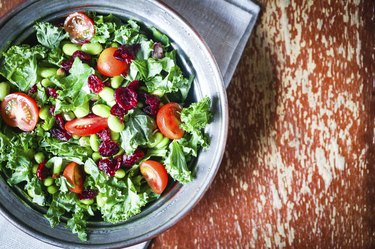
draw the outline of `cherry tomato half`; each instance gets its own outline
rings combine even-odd
[[[172,102],[170,102],[162,107],[158,112],[156,117],[157,125],[159,129],[162,134],[170,139],[179,139],[183,137],[184,133],[184,132],[179,126],[181,122],[180,117],[180,113],[182,109],[180,105],[176,103]]]
[[[1,104],[1,115],[6,124],[13,127],[17,127],[24,131],[32,131],[35,127],[38,121],[39,115],[39,109],[34,99],[27,95],[23,93],[17,92],[18,93],[13,93],[6,96]]]
[[[64,170],[63,175],[71,185],[74,185],[70,188],[69,189],[70,191],[78,194],[82,192],[83,190],[84,179],[83,178],[83,172],[78,164],[74,162],[71,162],[66,166]]]
[[[79,118],[70,121],[65,124],[65,129],[70,133],[73,135],[82,136],[86,136],[94,134],[108,127],[107,119],[97,116],[93,115],[89,117]]]
[[[83,13],[77,12],[71,14],[65,19],[64,26],[65,31],[69,33],[70,38],[73,43],[82,44],[90,41],[93,36],[95,33],[95,28],[94,23],[88,16]]]
[[[167,185],[168,181],[168,175],[166,170],[162,164],[156,161],[151,160],[147,160],[143,162],[142,162],[140,166],[140,170],[142,174],[153,191],[157,194],[161,194],[165,189]]]
[[[97,68],[100,73],[106,76],[111,77],[120,75],[125,72],[127,71],[129,65],[125,62],[118,60],[114,57],[114,54],[117,49],[118,48],[111,47],[103,50],[98,59],[97,64]]]

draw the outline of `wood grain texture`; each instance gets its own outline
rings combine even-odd
[[[374,134],[375,78],[375,2],[370,0],[326,1],[315,1],[261,0],[263,13],[250,40],[228,91],[230,122],[228,143],[224,159],[216,179],[205,196],[193,210],[175,226],[154,240],[151,248],[354,248],[375,248],[375,138]],[[0,0],[0,16],[22,1],[13,1]]]

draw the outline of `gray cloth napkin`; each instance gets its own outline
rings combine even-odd
[[[226,87],[228,86],[256,21],[259,11],[259,7],[249,0],[190,0],[186,1],[180,0],[162,0],[167,4],[181,14],[198,32],[203,38],[212,51],[224,78],[224,82]],[[35,249],[48,249],[59,248],[44,243],[20,231],[0,215],[0,248]],[[146,248],[150,241],[127,248],[130,249],[141,249]]]

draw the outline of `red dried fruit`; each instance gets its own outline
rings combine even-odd
[[[49,87],[47,89],[47,95],[53,98],[57,98],[58,97],[58,93],[57,93],[56,89]]]
[[[115,90],[115,99],[117,104],[126,111],[135,108],[137,105],[137,93],[133,89],[126,87],[121,87]]]
[[[97,133],[97,134],[101,139],[103,141],[109,141],[113,140],[111,138],[111,133],[109,129],[107,129],[109,128],[105,129]]]
[[[71,57],[70,59],[64,60],[63,60],[61,64],[61,68],[67,73],[69,73],[70,70],[73,64],[73,60]]]
[[[80,58],[81,61],[85,62],[89,62],[91,59],[91,55],[88,54],[82,51],[76,51],[72,54],[72,58],[75,59],[76,57]]]
[[[144,101],[145,102],[145,106],[143,109],[143,111],[147,114],[151,116],[156,116],[157,113],[160,107],[160,100],[157,96],[144,93],[142,94],[140,94],[140,96]]]
[[[100,155],[107,157],[111,156],[119,152],[119,148],[118,144],[110,140],[105,140],[107,141],[102,141],[100,145],[99,144],[99,149],[98,151]]]
[[[127,111],[122,108],[117,104],[116,104],[113,106],[112,107],[110,111],[111,114],[118,117],[122,119],[124,116],[125,114],[126,116]]]
[[[85,189],[87,190],[83,190],[80,194],[77,194],[79,199],[81,200],[85,200],[94,199],[97,195],[97,191],[89,189]]]
[[[97,76],[93,74],[89,76],[88,81],[88,85],[91,91],[95,93],[100,93],[98,92],[102,91],[105,86],[101,79]]]
[[[57,139],[61,141],[66,141],[70,140],[72,136],[65,130],[64,130],[60,128],[52,128],[50,131],[51,135]]]
[[[31,94],[32,94],[37,92],[37,88],[36,84],[34,85],[29,89],[28,93]]]
[[[132,83],[131,81],[127,87],[128,88],[133,89],[131,90],[136,91],[139,85],[139,80],[133,80]]]
[[[121,155],[119,155],[113,158],[113,162],[116,164],[116,168],[119,169],[121,166],[123,162],[123,156]]]
[[[123,163],[124,167],[128,168],[132,166],[137,162],[143,158],[145,154],[142,150],[138,149],[136,149],[132,155],[128,155],[124,154],[123,157]]]
[[[160,59],[164,57],[164,53],[163,48],[161,44],[157,42],[158,43],[154,43],[153,48],[152,54],[152,58],[156,59]]]
[[[125,62],[128,64],[130,64],[134,58],[135,58],[137,53],[140,48],[140,45],[138,44],[135,44],[131,45],[123,45],[118,48],[113,55],[117,60]]]
[[[55,114],[55,122],[59,128],[62,128],[60,129],[65,130],[65,120],[64,120],[62,115],[61,114],[57,114],[56,116]]]
[[[98,162],[98,168],[102,171],[109,176],[114,176],[116,171],[118,170],[120,166],[112,160],[107,158],[103,158],[105,159],[100,159]]]
[[[45,166],[46,162],[47,161],[43,161],[43,162],[39,164],[38,169],[37,167],[36,175],[39,180],[43,180],[49,176],[47,175],[50,175],[51,174],[50,169]]]

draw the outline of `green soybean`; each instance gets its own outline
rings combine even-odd
[[[154,147],[157,149],[161,149],[165,147],[166,147],[169,142],[169,139],[166,137],[165,137]]]
[[[54,194],[58,191],[58,188],[56,186],[52,185],[47,187],[47,192],[53,195]]]
[[[86,136],[84,136],[79,139],[79,143],[81,147],[90,147],[90,138]]]
[[[157,96],[162,97],[164,94],[164,92],[158,89],[154,91],[153,90],[152,94]]]
[[[120,179],[125,177],[125,170],[123,169],[118,169],[115,173],[115,177]]]
[[[125,126],[123,122],[121,122],[119,118],[113,115],[110,115],[108,118],[108,127],[109,127],[111,131],[118,132],[120,132],[124,130]]]
[[[44,123],[43,123],[41,127],[42,127],[43,130],[48,131],[52,128],[55,123],[55,118],[53,117],[49,118],[47,118]]]
[[[75,52],[81,49],[81,46],[76,44],[68,43],[67,43],[63,45],[62,49],[64,53],[65,54],[69,56],[72,56],[74,52]]]
[[[82,51],[92,55],[99,55],[103,49],[102,45],[99,43],[85,43],[87,44],[83,44],[81,48]]]
[[[120,87],[124,79],[122,76],[116,76],[112,77],[110,81],[111,87],[116,89]]]
[[[157,145],[162,141],[164,137],[163,136],[160,132],[158,132],[154,135],[153,139],[154,140],[147,145],[149,148],[153,148]]]
[[[120,45],[119,44],[114,42],[114,43],[111,44],[111,48],[112,47],[118,48]]]
[[[116,103],[116,101],[114,100],[107,103],[110,107],[113,107]]]
[[[94,203],[94,199],[82,199],[84,200],[80,200],[80,202],[86,205],[90,205]]]
[[[45,155],[41,152],[39,152],[35,154],[34,157],[35,161],[39,164],[43,162],[45,159]]]
[[[47,177],[43,182],[44,186],[48,187],[52,185],[54,183],[54,179],[51,177]]]
[[[41,82],[42,86],[48,88],[46,87],[50,87],[54,85],[53,82],[52,82],[48,79],[43,79]]]
[[[96,134],[92,134],[90,137],[90,145],[93,151],[96,152],[98,151],[99,147],[99,140],[97,135]]]
[[[120,138],[120,133],[112,131],[111,132],[111,139],[115,141],[118,141]]]
[[[40,165],[37,164],[33,165],[32,171],[34,173],[32,174],[36,174],[37,170],[39,166]]]
[[[97,161],[103,157],[97,152],[94,152],[92,155],[92,159],[95,161]]]
[[[89,106],[89,102],[84,103],[83,105],[76,107],[74,111],[73,111],[75,115],[77,118],[81,118],[87,116],[90,112]]]
[[[108,118],[110,116],[110,112],[111,108],[109,106],[102,104],[97,104],[92,107],[92,112],[98,116],[105,118]]]
[[[63,113],[63,116],[66,121],[70,121],[74,119],[75,117],[75,116],[74,112],[70,111],[69,112]]]
[[[66,74],[64,69],[60,68],[59,68],[56,73],[57,76],[65,76]]]
[[[43,120],[45,120],[49,117],[51,116],[49,109],[49,106],[44,106],[44,107],[40,109],[39,114],[39,118]]]
[[[53,174],[56,175],[60,174],[60,173],[62,170],[62,165],[63,161],[62,158],[59,157],[55,159],[53,167]]]
[[[39,70],[38,71],[40,76],[44,78],[48,78],[56,75],[58,69],[56,68],[39,68]]]
[[[104,87],[99,93],[99,95],[105,102],[109,104],[110,103],[114,101],[115,101],[114,92],[114,90],[113,89],[108,87]]]
[[[6,95],[7,96],[10,92],[10,85],[6,82],[1,82],[0,85],[0,101],[3,101]]]

